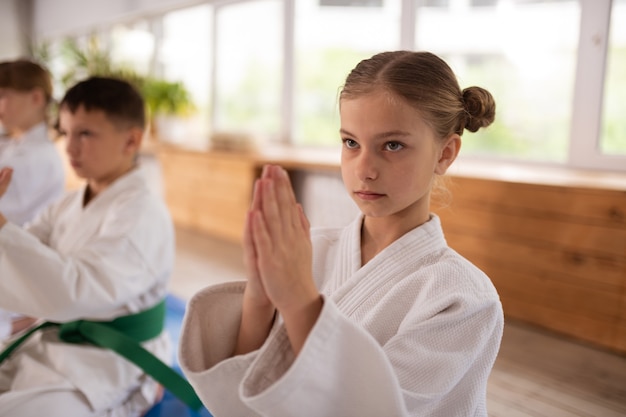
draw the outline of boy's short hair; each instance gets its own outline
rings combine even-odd
[[[59,105],[60,110],[67,109],[72,113],[76,112],[79,107],[83,106],[86,111],[102,110],[112,122],[124,125],[128,127],[138,127],[144,130],[146,122],[145,105],[141,94],[127,81],[114,78],[94,76],[77,83],[66,92]]]
[[[8,88],[19,91],[25,92],[38,88],[43,91],[47,103],[51,103],[53,89],[51,76],[47,69],[35,62],[25,59],[20,59],[12,61],[6,61],[0,62],[0,88]]]

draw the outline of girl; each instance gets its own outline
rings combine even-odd
[[[0,202],[0,211],[8,219],[19,225],[32,221],[44,208],[62,196],[65,188],[65,174],[63,162],[56,148],[48,135],[47,112],[52,99],[52,82],[49,72],[39,64],[25,59],[0,62],[0,124],[2,128],[0,135],[0,169],[10,168],[17,173]],[[0,341],[34,324],[35,319],[0,309]]]
[[[257,183],[245,230],[244,247],[248,283],[227,283],[205,289],[191,299],[183,330],[179,354],[183,370],[209,410],[217,417],[226,416],[486,416],[486,383],[499,348],[503,327],[503,315],[499,297],[488,276],[447,246],[438,217],[429,211],[431,191],[437,178],[443,175],[458,155],[463,130],[475,131],[492,123],[496,106],[490,93],[476,86],[461,90],[451,69],[439,57],[427,52],[398,51],[381,53],[359,63],[348,76],[340,96],[342,149],[341,170],[344,184],[362,213],[345,229],[316,229],[309,232],[308,223],[296,201],[285,170],[268,165]]]

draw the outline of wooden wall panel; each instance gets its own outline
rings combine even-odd
[[[159,154],[163,172],[165,197],[174,222],[181,226],[196,229],[240,244],[247,210],[251,198],[252,188],[256,173],[255,163],[251,159],[232,154],[187,152],[170,150]]]
[[[554,245],[511,239],[504,240],[491,236],[480,235],[473,233],[465,234],[456,232],[447,228],[448,216],[442,215],[442,221],[445,225],[447,240],[456,250],[465,255],[472,257],[475,261],[483,265],[495,264],[514,270],[522,270],[534,274],[543,279],[562,281],[588,289],[608,292],[612,291],[617,292],[623,287],[625,264],[619,262],[616,256],[610,261],[601,257],[573,255],[566,250]]]
[[[518,319],[621,353],[626,353],[626,183],[623,190],[511,182],[460,176],[453,176],[448,187],[453,195],[448,207],[433,206],[433,210],[440,215],[448,244],[487,273],[500,293],[506,317]],[[254,180],[263,164],[272,161],[258,156],[211,152],[203,153],[173,150],[159,152],[164,177],[166,200],[176,224],[197,229],[234,242],[241,242],[243,226]],[[310,166],[275,161],[292,170],[313,170]],[[327,189],[322,189],[319,200],[329,199]],[[318,202],[314,194],[311,199]]]
[[[449,187],[453,196],[449,206],[435,209],[441,218],[449,245],[478,266],[489,275],[500,294],[506,317],[523,320],[618,352],[626,352],[626,191],[516,183],[465,177],[455,177]]]
[[[614,346],[617,351],[622,352],[626,352],[626,318],[624,313],[617,327],[617,330],[612,346]],[[626,303],[624,303],[621,308],[622,312],[625,312],[626,308]]]

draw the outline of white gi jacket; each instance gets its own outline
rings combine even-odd
[[[12,167],[14,171],[12,180],[5,194],[0,200],[0,211],[11,222],[21,225],[31,220],[48,205],[62,196],[65,189],[65,175],[63,162],[55,146],[48,136],[45,123],[40,123],[27,132],[20,139],[0,139],[0,168]]]
[[[0,168],[11,167],[15,170],[12,180],[4,196],[0,200],[0,211],[8,220],[20,225],[30,221],[47,206],[58,199],[63,195],[65,186],[65,176],[63,162],[55,146],[49,139],[45,123],[40,123],[28,131],[21,137],[17,139],[0,139]],[[9,336],[11,332],[12,319],[20,316],[8,311],[0,309],[0,340]]]
[[[150,192],[139,169],[135,169],[117,180],[83,207],[84,189],[73,192],[47,209],[25,230],[10,222],[0,229],[0,308],[52,321],[64,322],[78,319],[107,320],[141,311],[153,306],[165,297],[174,259],[174,238],[172,221],[162,200]],[[38,384],[53,388],[55,383],[67,385],[68,381],[84,395],[94,410],[105,410],[122,401],[133,390],[142,389],[146,379],[140,369],[115,353],[97,347],[68,344],[59,340],[55,330],[45,330],[34,335],[0,366],[0,415],[2,415],[3,391],[27,390]],[[167,363],[171,360],[169,339],[165,333],[143,345]],[[145,394],[152,402],[155,387]],[[2,380],[9,381],[10,386],[2,386]]]
[[[360,245],[361,216],[345,229],[314,229],[312,233],[314,278],[324,297],[322,312],[298,357],[294,359],[284,326],[278,323],[260,350],[244,355],[231,357],[237,339],[244,283],[227,283],[205,289],[194,296],[188,306],[180,342],[179,356],[182,369],[207,407],[216,417],[233,416],[303,417],[430,416],[448,417],[486,416],[486,383],[498,351],[503,329],[503,313],[497,292],[488,277],[447,245],[437,216],[433,214],[428,222],[404,235],[361,268]]]

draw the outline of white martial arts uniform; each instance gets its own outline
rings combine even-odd
[[[65,187],[65,176],[63,162],[56,148],[48,136],[46,124],[42,122],[31,129],[18,139],[0,139],[0,168],[11,167],[14,171],[11,183],[4,195],[0,200],[0,211],[8,220],[20,225],[30,221],[47,206],[58,199],[63,195]],[[0,309],[0,341],[11,335],[12,319],[21,316],[14,313]]]
[[[63,195],[65,188],[65,175],[63,161],[52,141],[48,137],[46,123],[40,123],[25,133],[22,137],[15,139],[0,139],[0,168],[10,167],[14,170],[12,180],[5,194],[0,200],[0,211],[11,222],[22,225],[31,220],[48,205],[57,200]]]
[[[433,215],[428,222],[404,235],[361,268],[360,241],[361,217],[344,229],[320,229],[312,231],[314,278],[324,297],[324,306],[298,357],[295,360],[283,325],[278,323],[261,349],[248,354],[232,357],[239,326],[244,283],[227,283],[205,289],[195,295],[189,303],[180,343],[179,357],[184,372],[209,410],[217,417],[234,416],[303,417],[430,416],[449,417],[486,416],[486,383],[498,351],[503,329],[503,314],[498,295],[489,278],[473,265],[447,246],[438,217]]]
[[[162,200],[150,192],[140,171],[135,169],[117,180],[83,207],[84,189],[74,192],[48,208],[25,230],[9,222],[0,229],[0,307],[51,321],[64,322],[82,318],[90,320],[107,320],[149,309],[165,297],[174,259],[174,238],[171,218]],[[133,416],[145,409],[154,399],[158,385],[138,368],[114,352],[93,346],[69,344],[58,340],[57,330],[45,330],[35,334],[0,366],[0,416]],[[168,364],[171,353],[169,339],[165,333],[145,343],[145,347]]]

